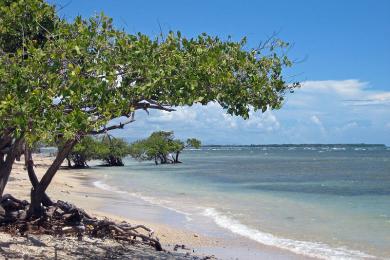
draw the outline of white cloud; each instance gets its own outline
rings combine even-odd
[[[330,95],[338,100],[342,100],[347,103],[353,105],[372,105],[385,104],[390,105],[390,91],[383,91],[375,90],[369,87],[369,83],[360,81],[355,79],[351,79],[347,80],[343,80],[337,81],[333,80],[319,81],[307,81],[302,83],[301,89],[298,89],[297,92],[301,92],[302,96],[299,100],[292,101],[298,104],[301,101],[306,101],[312,102],[317,100],[312,98],[313,94],[320,97],[325,97]]]
[[[250,116],[248,120],[245,122],[246,126],[251,127],[255,127],[260,130],[264,130],[269,132],[278,130],[280,127],[280,123],[275,115],[269,110],[266,111],[266,112],[262,114],[258,112],[250,112]]]
[[[310,118],[310,119],[314,124],[318,126],[320,130],[323,135],[326,135],[326,131],[324,126],[322,122],[316,115],[312,115]]]
[[[292,94],[288,94],[284,105],[281,110],[261,112],[250,112],[250,117],[247,121],[239,117],[227,115],[225,111],[216,103],[210,103],[206,106],[196,105],[189,107],[179,107],[176,112],[151,111],[149,116],[141,111],[136,113],[136,122],[128,126],[125,131],[116,133],[131,139],[137,139],[148,135],[154,130],[174,130],[177,136],[182,138],[191,137],[200,138],[204,143],[222,144],[220,143],[239,144],[262,143],[335,143],[344,142],[388,143],[388,132],[390,128],[390,91],[376,90],[370,87],[369,83],[356,80],[328,80],[326,81],[307,81],[302,83],[302,88],[298,89]]]
[[[338,81],[334,80],[318,81],[307,81],[302,83],[302,89],[305,90],[316,93],[316,94],[332,92],[344,97],[352,97],[357,95],[369,85],[365,82],[361,82],[355,79],[346,80]]]
[[[341,130],[346,131],[344,130],[348,130],[352,128],[358,127],[359,125],[358,123],[354,121],[355,122],[350,122],[342,126]]]
[[[185,122],[189,123],[195,120],[196,120],[197,115],[197,111],[192,109],[188,109],[188,107],[178,107],[175,112],[161,111],[154,111],[156,112],[150,114],[150,116],[146,119],[150,122],[157,123],[162,123],[167,122],[165,123],[173,122],[171,123],[178,122]]]
[[[322,123],[318,117],[314,115],[312,116],[310,117],[312,118],[310,118],[312,122],[316,124],[317,125],[322,125]]]
[[[230,128],[235,128],[237,127],[237,123],[235,118],[227,114],[223,113],[222,115],[225,123]]]

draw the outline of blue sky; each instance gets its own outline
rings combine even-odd
[[[390,143],[390,1],[358,1],[308,1],[237,1],[186,0],[176,1],[77,0],[50,0],[59,6],[65,5],[60,14],[69,19],[79,14],[87,17],[101,11],[114,18],[116,25],[123,28],[130,33],[141,32],[154,36],[160,33],[160,25],[163,32],[180,30],[182,34],[191,37],[203,32],[224,37],[230,35],[237,40],[244,36],[248,36],[248,48],[257,46],[260,42],[277,31],[280,38],[295,45],[289,54],[292,59],[301,61],[292,69],[286,71],[286,75],[304,83],[303,87],[287,97],[284,107],[278,111],[268,111],[264,114],[254,113],[249,121],[225,115],[217,104],[211,104],[206,107],[181,108],[176,112],[169,114],[155,111],[148,116],[141,112],[136,115],[136,122],[116,134],[133,140],[144,137],[154,130],[174,130],[177,136],[183,138],[190,136],[197,137],[209,144],[298,143]]]

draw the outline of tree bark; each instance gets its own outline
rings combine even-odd
[[[160,154],[158,155],[160,159],[160,164],[165,164],[166,163],[166,159],[164,155]]]
[[[25,163],[30,181],[32,185],[32,191],[36,189],[39,184],[38,178],[37,177],[35,173],[34,167],[34,163],[32,158],[32,154],[30,149],[26,147],[25,150],[24,154],[25,156]],[[51,206],[55,204],[51,200],[46,193],[44,193],[43,196],[42,200],[42,204],[45,206]]]
[[[0,138],[0,151],[1,151],[12,143],[12,135],[11,137],[12,131],[6,130],[5,131],[1,133]]]
[[[109,166],[124,166],[122,159],[119,157],[111,156],[109,156],[104,159],[106,162],[108,167]]]
[[[180,151],[178,151],[176,152],[175,163],[182,163],[179,161],[179,157]]]
[[[68,168],[71,168],[72,166],[71,162],[69,158],[69,156],[66,157],[66,158],[68,166]]]
[[[73,153],[72,158],[74,164],[72,168],[80,169],[87,168],[88,168],[88,165],[87,165],[85,157],[79,154],[74,154]]]
[[[42,207],[42,201],[46,190],[55,175],[63,162],[69,153],[77,142],[77,139],[71,139],[66,142],[60,151],[59,150],[55,159],[42,178],[36,188],[36,189],[32,190],[31,195],[31,202],[29,212],[28,214],[30,218],[33,217],[39,217],[43,214]]]
[[[4,190],[9,178],[12,168],[15,158],[12,159],[11,157],[13,156],[9,155],[8,155],[6,159],[0,166],[0,197],[2,197]]]
[[[16,159],[20,153],[20,147],[22,143],[22,138],[19,138],[15,140],[13,144],[10,144],[9,148],[7,152],[8,153],[2,153],[1,155],[0,170],[0,197],[2,197],[5,187],[7,183],[12,170],[12,167]],[[6,157],[4,160],[4,156]]]

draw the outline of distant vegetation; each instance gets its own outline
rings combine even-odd
[[[172,131],[168,132],[164,131],[158,131],[153,133],[147,138],[133,143],[130,148],[130,155],[134,158],[141,161],[148,160],[154,160],[155,164],[180,163],[179,156],[183,149],[188,147],[199,148],[201,145],[201,141],[197,140],[199,139],[191,138],[187,139],[186,142],[174,138],[174,134]]]
[[[214,144],[208,145],[204,145],[201,147],[386,147],[386,145],[384,144],[366,144],[363,143],[359,144],[261,144],[241,145],[212,145]]]
[[[87,136],[80,141],[73,149],[66,158],[68,162],[68,166],[71,168],[85,168],[89,167],[87,162],[91,160],[102,160],[106,166],[122,166],[124,165],[122,160],[125,156],[129,155],[130,147],[128,143],[121,139],[112,137],[107,135],[99,138],[95,138]],[[58,148],[61,149],[61,144]]]
[[[180,153],[186,148],[200,148],[201,144],[201,141],[195,138],[189,138],[185,141],[175,138],[173,131],[155,131],[148,138],[137,141],[129,145],[125,140],[107,135],[99,137],[86,136],[75,146],[66,158],[67,162],[69,168],[80,169],[89,167],[88,161],[95,160],[99,160],[103,161],[105,166],[124,166],[123,158],[129,155],[135,159],[141,161],[154,160],[155,164],[169,164],[182,163],[179,159]],[[62,149],[63,143],[57,144],[58,150]]]

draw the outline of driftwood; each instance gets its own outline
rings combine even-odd
[[[6,194],[0,200],[0,230],[8,233],[27,236],[29,234],[47,234],[55,236],[76,236],[80,241],[85,236],[100,238],[111,238],[118,241],[134,243],[141,243],[148,244],[159,251],[163,250],[158,238],[154,236],[154,231],[142,225],[135,225],[133,226],[126,222],[119,223],[106,219],[102,220],[92,217],[83,210],[69,203],[59,200],[51,206],[44,207],[44,213],[42,217],[35,219],[27,219],[29,206],[29,202],[19,200],[10,195]]]

